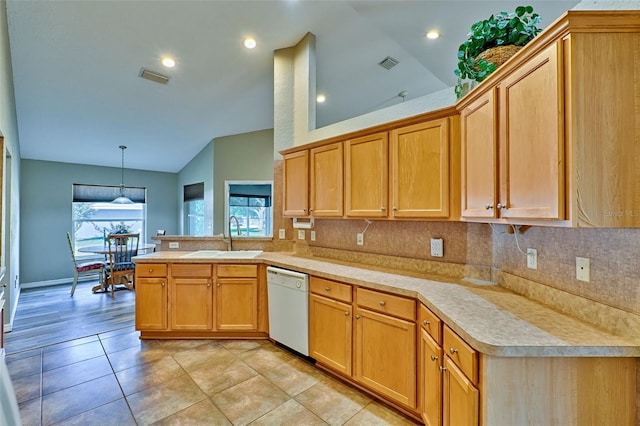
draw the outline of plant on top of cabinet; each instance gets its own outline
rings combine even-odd
[[[503,11],[486,19],[473,24],[466,40],[460,45],[457,53],[458,67],[454,72],[458,79],[458,83],[455,88],[455,93],[458,98],[462,97],[464,90],[465,79],[480,82],[486,78],[511,56],[536,36],[542,30],[536,26],[540,21],[539,15],[533,12],[532,6],[518,6],[514,12]]]

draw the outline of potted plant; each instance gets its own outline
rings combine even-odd
[[[105,228],[106,230],[106,235],[121,234],[127,234],[131,233],[131,227],[124,223],[125,222],[121,222],[118,224],[110,224],[110,228]],[[118,243],[124,244],[128,241],[127,240],[126,238],[122,238],[118,240]]]
[[[458,61],[458,67],[454,72],[458,79],[458,83],[455,88],[456,95],[459,99],[463,95],[465,80],[480,82],[484,80],[512,55],[536,36],[542,30],[536,26],[540,23],[540,16],[533,12],[533,6],[518,6],[515,11],[510,13],[502,11],[496,15],[491,15],[488,19],[480,21],[472,25],[467,40],[460,45],[457,53]]]

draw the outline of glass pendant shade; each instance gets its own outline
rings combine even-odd
[[[122,152],[121,180],[120,191],[120,195],[110,202],[116,204],[134,204],[134,202],[125,196],[124,193],[125,188],[124,181],[124,151],[127,147],[123,145],[119,146]]]

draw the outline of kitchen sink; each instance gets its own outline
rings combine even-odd
[[[248,259],[255,258],[263,252],[262,250],[244,250],[232,251],[210,250],[201,250],[190,253],[180,256],[183,258],[208,259]]]

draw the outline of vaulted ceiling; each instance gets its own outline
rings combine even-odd
[[[214,138],[273,128],[273,50],[295,45],[309,31],[317,37],[317,91],[326,94],[327,101],[317,106],[318,127],[402,102],[399,92],[406,91],[406,101],[455,85],[456,48],[465,39],[471,24],[501,10],[513,11],[520,1],[427,1],[378,0],[338,1],[311,0],[201,1],[179,0],[29,0],[7,0],[9,32],[21,152],[22,158],[119,167],[121,159],[120,145],[127,145],[126,168],[177,172]],[[544,28],[579,1],[528,1],[542,18]],[[171,77],[166,85],[139,78],[142,67]],[[377,64],[389,55],[399,63],[389,71]],[[176,67],[167,70],[159,62],[165,54],[176,59]],[[242,46],[244,37],[255,37],[258,46],[250,51]],[[442,34],[436,41],[425,38],[425,32],[434,29]]]

